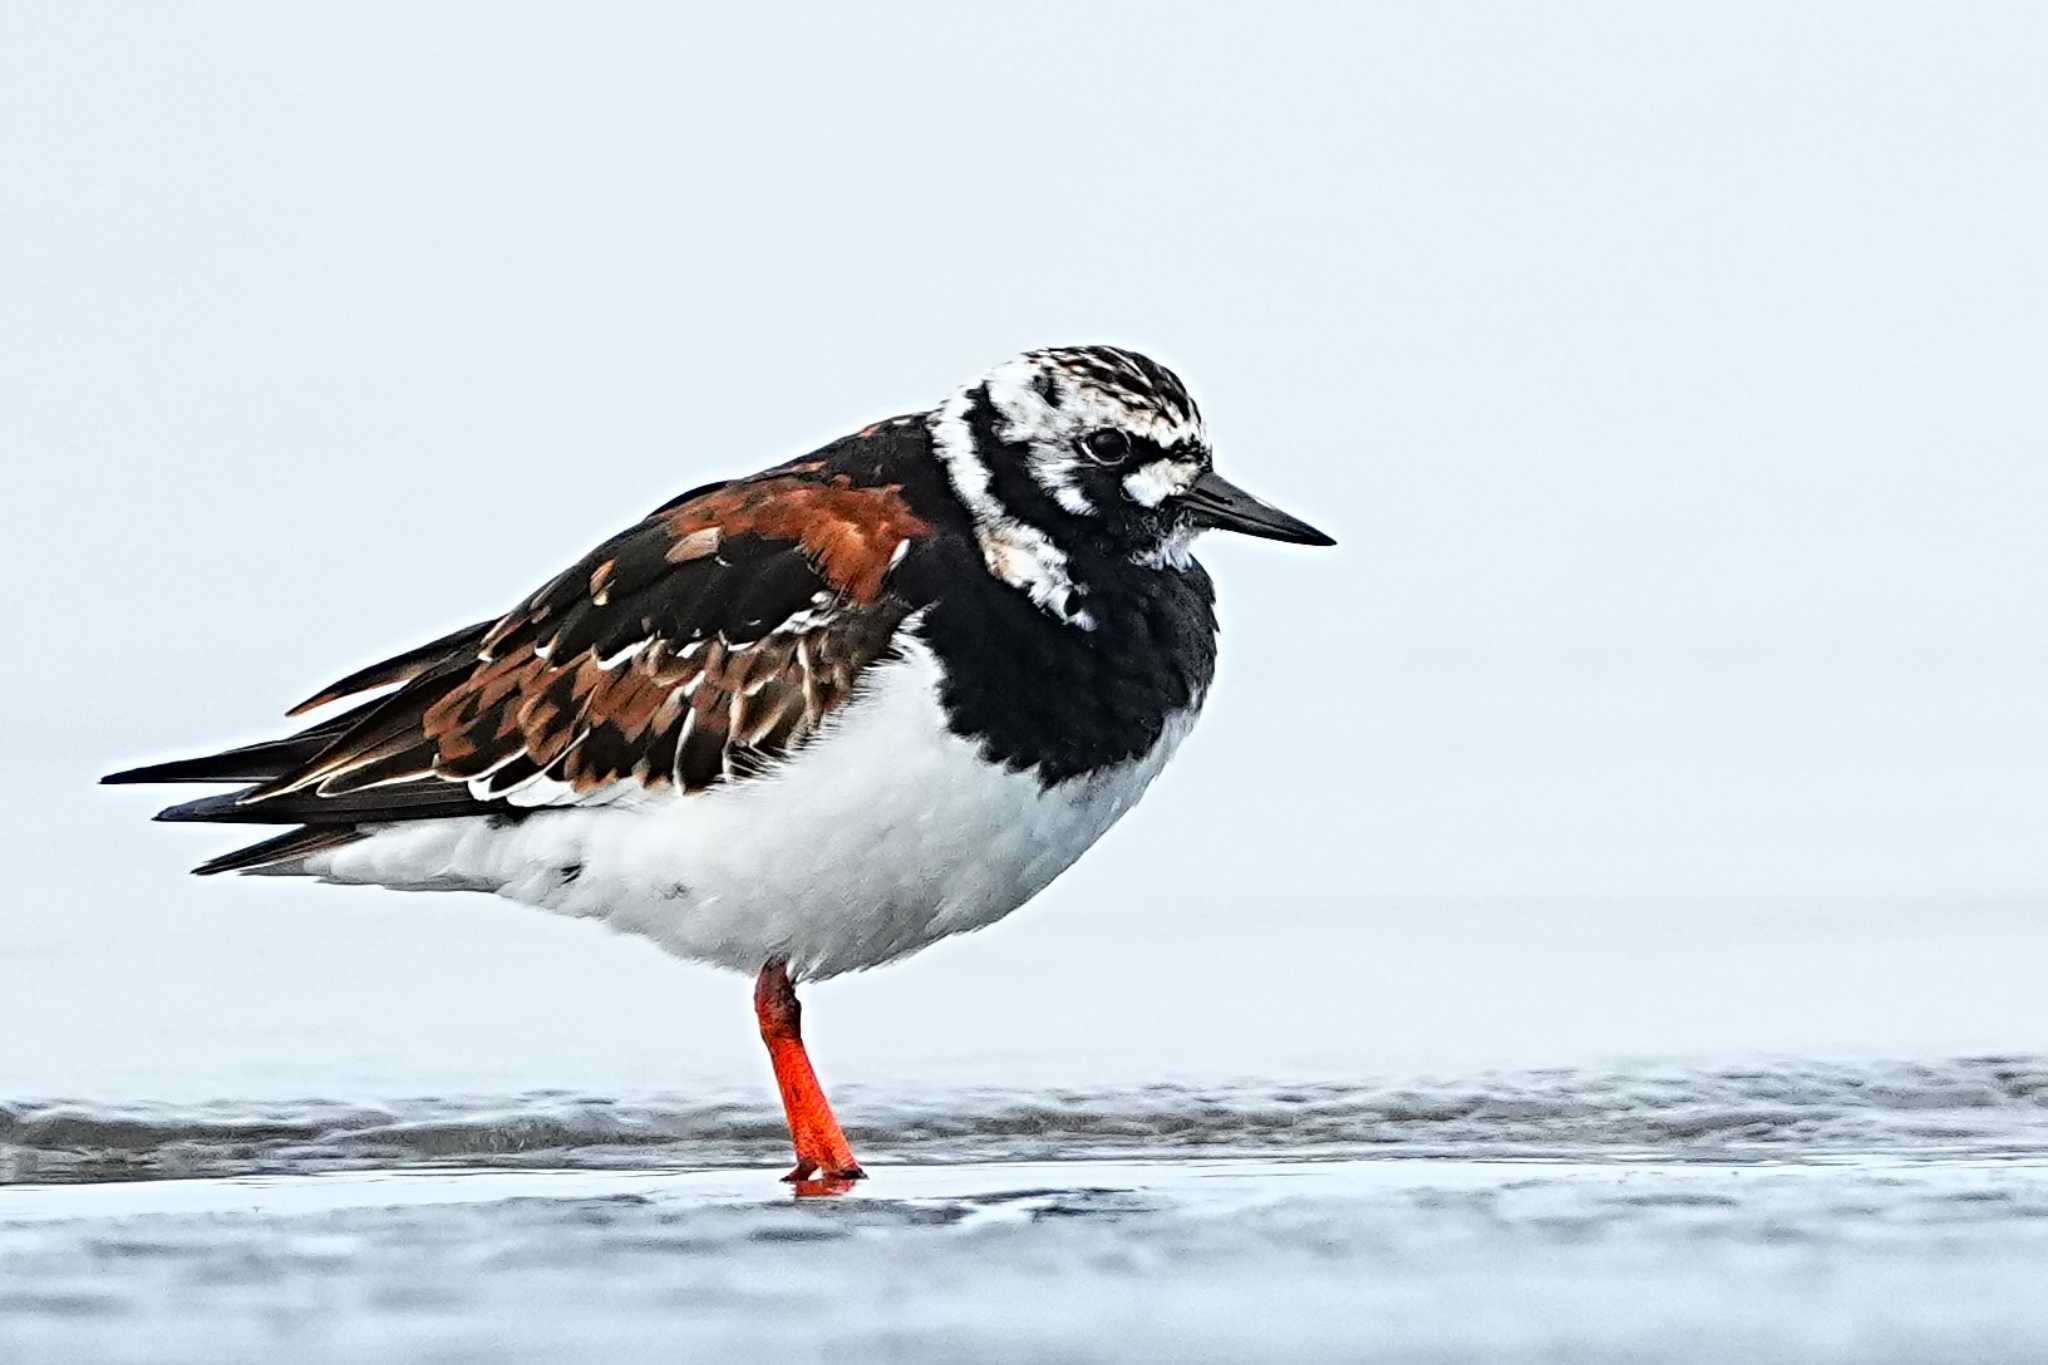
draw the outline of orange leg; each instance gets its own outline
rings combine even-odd
[[[796,1166],[784,1179],[797,1183],[801,1192],[842,1192],[848,1183],[864,1176],[816,1078],[801,1037],[801,1008],[783,961],[771,960],[756,979],[755,1003],[761,1033],[775,1072],[795,1150]]]

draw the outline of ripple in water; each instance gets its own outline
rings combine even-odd
[[[1984,1155],[2048,1148],[2048,1058],[1980,1057],[1933,1063],[1842,1064],[1802,1061],[1715,1068],[1497,1073],[1444,1082],[1149,1087],[1123,1090],[958,1090],[911,1095],[846,1088],[840,1110],[865,1159],[926,1164],[1191,1155],[1557,1157],[1627,1152],[1670,1160],[1789,1159],[1845,1152],[1928,1152]],[[601,1096],[538,1092],[512,1097],[429,1097],[368,1104],[331,1101],[109,1106],[59,1099],[0,1102],[0,1180],[17,1184],[407,1167],[440,1164],[615,1169],[655,1165],[709,1167],[773,1164],[787,1154],[780,1112],[761,1094]]]

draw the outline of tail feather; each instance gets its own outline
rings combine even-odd
[[[374,699],[320,724],[282,738],[238,747],[214,754],[145,765],[108,774],[100,779],[103,784],[116,785],[161,783],[232,782],[261,782],[275,780],[311,762],[381,704]]]
[[[157,813],[155,820],[172,823],[297,824],[319,827],[342,827],[444,816],[448,817],[512,812],[504,802],[478,802],[465,785],[436,781],[429,783],[389,786],[332,797],[309,791],[266,796],[264,787],[253,787],[173,805]]]
[[[483,815],[517,819],[522,813],[501,800],[477,799],[464,782],[434,776],[432,746],[421,746],[420,729],[424,713],[474,665],[490,622],[462,629],[400,655],[352,673],[294,709],[293,715],[341,698],[392,687],[327,720],[284,737],[211,754],[136,767],[107,775],[103,783],[235,783],[239,789],[170,806],[157,813],[158,821],[299,826],[211,859],[194,870],[203,876],[231,872],[295,873],[308,857],[370,836],[369,826],[401,821]],[[364,758],[382,760],[367,773],[330,791],[323,780],[336,768]]]
[[[365,836],[353,828],[326,828],[302,827],[212,858],[193,869],[195,874],[205,876],[231,872],[276,871],[290,870],[286,865],[299,862],[316,853],[347,845]]]

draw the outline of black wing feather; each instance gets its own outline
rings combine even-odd
[[[378,708],[382,698],[359,705],[327,721],[280,739],[251,744],[209,755],[137,767],[109,774],[101,779],[103,784],[118,785],[152,783],[259,782],[277,778],[308,763]]]
[[[297,716],[341,698],[408,681],[455,660],[474,659],[477,647],[494,622],[487,621],[457,630],[401,654],[351,673],[293,707],[287,714]]]
[[[156,818],[167,821],[304,826],[204,864],[206,873],[283,866],[353,839],[364,824],[483,815],[521,818],[533,810],[504,799],[522,781],[545,776],[580,794],[626,780],[687,791],[758,772],[814,731],[825,712],[846,699],[860,670],[884,655],[911,606],[882,587],[910,543],[931,533],[892,486],[860,486],[818,464],[798,463],[750,479],[706,485],[603,544],[498,620],[469,626],[346,676],[296,708],[302,710],[375,688],[397,689],[281,740],[115,773],[108,782],[237,781],[254,786],[169,807]]]

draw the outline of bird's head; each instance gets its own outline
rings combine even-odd
[[[1060,602],[1068,554],[1106,555],[1167,571],[1187,568],[1192,538],[1208,528],[1309,545],[1334,544],[1324,533],[1250,495],[1216,474],[1203,416],[1180,379],[1163,365],[1134,352],[1106,345],[1034,350],[1006,362],[962,387],[932,418],[936,449],[955,491],[973,516],[989,567],[1071,622],[1086,625],[1085,607],[1077,601]]]

